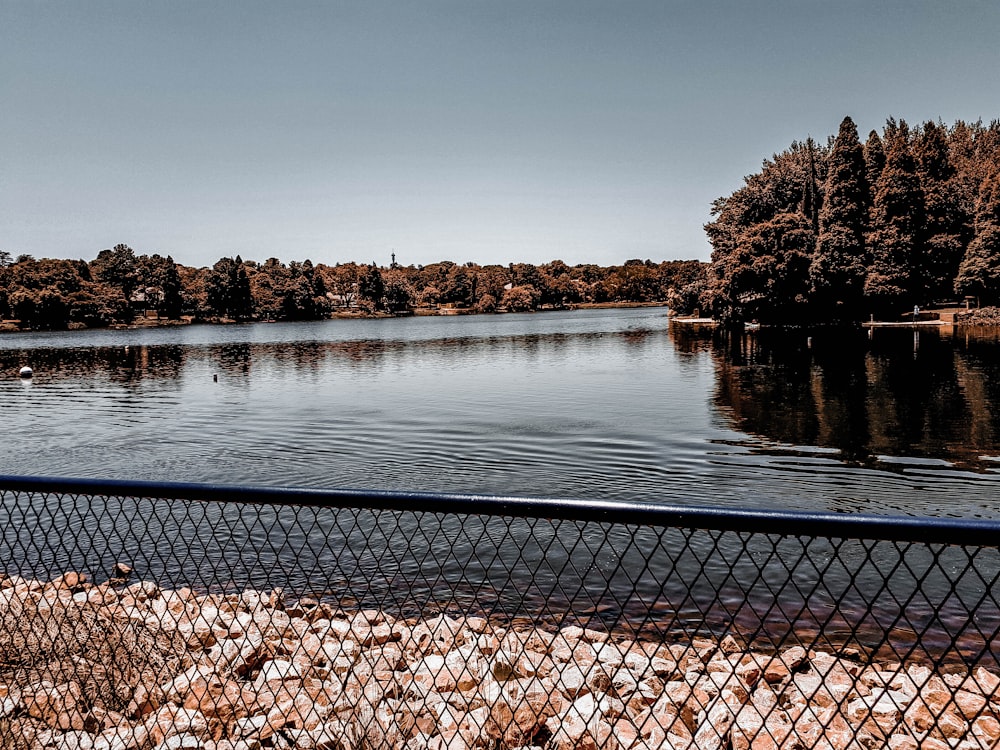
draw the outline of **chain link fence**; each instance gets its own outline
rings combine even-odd
[[[1000,524],[994,522],[684,508],[634,504],[443,495],[306,491],[0,477],[0,747],[78,750],[312,748],[343,750],[377,748],[491,749],[818,748],[994,748],[1000,743],[1000,670],[997,659]]]

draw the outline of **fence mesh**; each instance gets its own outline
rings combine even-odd
[[[668,524],[659,515],[556,512],[544,518],[544,502],[531,514],[473,500],[444,512],[415,497],[364,508],[333,494],[300,503],[256,495],[168,492],[66,490],[0,484],[0,746],[16,748],[117,749],[236,748],[448,748],[645,749],[662,748],[994,748],[1000,743],[1000,680],[996,641],[1000,618],[996,589],[1000,568],[998,547],[977,542],[852,537],[818,523],[749,524]]]

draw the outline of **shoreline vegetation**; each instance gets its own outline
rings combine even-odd
[[[744,179],[744,186],[712,203],[712,220],[704,227],[714,251],[702,277],[674,292],[670,308],[693,317],[711,317],[723,325],[806,323],[854,323],[903,320],[916,309],[1000,305],[1000,119],[990,123],[957,121],[951,127],[935,121],[911,128],[905,121],[889,118],[881,134],[873,129],[862,144],[855,123],[846,116],[835,136],[820,144],[809,137],[764,161],[762,169]],[[981,321],[993,325],[995,316]]]
[[[718,327],[724,325],[751,330],[762,327],[785,328],[801,327],[810,328],[818,328],[826,326],[860,326],[865,328],[880,327],[900,327],[929,328],[938,327],[987,328],[1000,326],[1000,305],[980,308],[944,308],[937,310],[923,310],[917,315],[903,315],[895,320],[871,320],[860,323],[852,323],[834,322],[825,324],[809,321],[793,324],[786,322],[775,322],[760,324],[755,321],[735,323],[731,321],[727,324],[715,318],[689,314],[671,314],[671,323],[688,326]]]
[[[468,308],[416,308],[410,311],[391,313],[382,311],[376,312],[366,312],[358,310],[344,310],[331,312],[326,318],[318,318],[313,320],[391,319],[402,317],[420,317],[461,316],[485,314],[503,314],[510,311],[500,309],[489,313],[480,313]],[[259,322],[266,323],[279,322],[275,320],[234,319],[225,317],[200,319],[190,316],[182,316],[179,320],[159,317],[139,317],[128,323],[113,323],[102,328],[116,330],[138,330],[150,328],[171,327],[194,325],[229,325]],[[651,301],[649,302],[624,302],[582,303],[563,306],[541,307],[526,312],[538,313],[562,311],[601,309],[666,308],[666,301]],[[0,333],[23,333],[31,330],[21,326],[18,320],[0,320]],[[66,330],[91,330],[87,327],[70,324]]]
[[[262,263],[240,258],[222,258],[210,268],[194,268],[176,264],[170,256],[138,255],[127,244],[101,251],[93,261],[40,259],[0,252],[0,330],[51,330],[225,322],[321,320],[340,317],[388,317],[409,315],[520,312],[600,306],[664,305],[672,290],[691,282],[703,272],[701,261],[674,261],[628,260],[622,266],[568,265],[558,260],[537,266],[523,263],[483,266],[445,261],[425,266],[402,266],[394,261],[387,267],[349,263],[328,265],[296,260],[286,264],[273,257]]]
[[[723,325],[855,325],[869,321],[899,321],[919,311],[950,308],[961,325],[960,309],[1000,306],[1000,121],[945,124],[930,122],[911,128],[905,121],[889,118],[881,133],[873,129],[862,144],[855,123],[847,116],[824,145],[809,138],[764,161],[761,171],[745,178],[744,186],[712,203],[712,220],[704,227],[712,248],[711,262],[630,260],[619,266],[511,263],[505,266],[444,261],[426,266],[369,264],[256,261],[224,256],[209,269],[177,265],[169,255],[138,255],[124,243],[100,252],[93,261],[42,259],[0,251],[0,326],[31,330],[103,327],[155,320],[234,321],[314,320],[341,317],[517,312],[607,304],[662,303],[678,315],[712,319]],[[994,312],[973,314],[977,325],[996,325],[1000,317]]]
[[[189,589],[167,590],[150,581],[129,582],[131,568],[118,563],[115,578],[96,585],[74,571],[49,581],[4,575],[0,581],[0,647],[6,655],[0,668],[0,738],[16,747],[111,748],[118,750],[197,747],[213,750],[245,750],[262,747],[374,747],[455,750],[546,747],[555,750],[650,750],[654,748],[889,747],[898,750],[994,747],[1000,739],[1000,676],[987,667],[879,660],[847,648],[791,645],[771,654],[749,648],[734,637],[648,640],[571,625],[547,628],[526,620],[505,622],[469,615],[398,618],[379,610],[346,609],[309,598],[289,600],[280,591],[201,595]]]

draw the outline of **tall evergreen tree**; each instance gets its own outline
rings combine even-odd
[[[844,117],[827,161],[827,177],[823,203],[819,213],[819,232],[816,250],[810,266],[810,281],[814,296],[823,315],[838,318],[851,318],[855,316],[863,294],[867,265],[864,237],[868,191],[865,160],[855,124],[850,117]]]
[[[819,231],[820,206],[821,202],[817,182],[817,173],[815,161],[815,144],[811,137],[806,140],[807,157],[807,166],[803,190],[803,196],[800,208],[801,213],[811,222],[814,233]]]
[[[865,284],[865,292],[870,307],[874,312],[891,314],[903,310],[914,301],[913,265],[923,224],[923,196],[910,147],[908,127],[904,121],[897,124],[891,119],[886,128],[887,139],[886,164],[877,181],[871,215],[871,230],[868,243],[871,255],[871,262]]]
[[[964,209],[949,152],[946,131],[943,125],[926,122],[914,143],[914,156],[924,195],[925,223],[919,256],[915,259],[914,268],[918,284],[914,291],[920,293],[925,303],[950,297],[964,250],[970,238],[971,218]]]
[[[865,173],[869,191],[869,200],[868,205],[870,206],[874,198],[874,191],[878,180],[885,166],[886,157],[882,140],[876,130],[871,130],[864,146]]]
[[[1000,301],[1000,169],[984,180],[980,188],[975,213],[975,236],[967,248],[955,281],[955,290],[958,294],[977,296],[982,304],[994,304]]]

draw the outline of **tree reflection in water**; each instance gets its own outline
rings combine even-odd
[[[808,329],[765,329],[740,333],[713,331],[700,334],[672,328],[673,341],[680,352],[710,351],[717,375],[713,404],[733,428],[762,438],[779,450],[813,447],[836,450],[846,463],[891,468],[900,459],[910,458],[946,462],[960,468],[984,471],[998,466],[992,458],[1000,456],[1000,332],[990,329],[924,329],[916,342],[911,329],[878,329],[869,334],[862,330]]]

